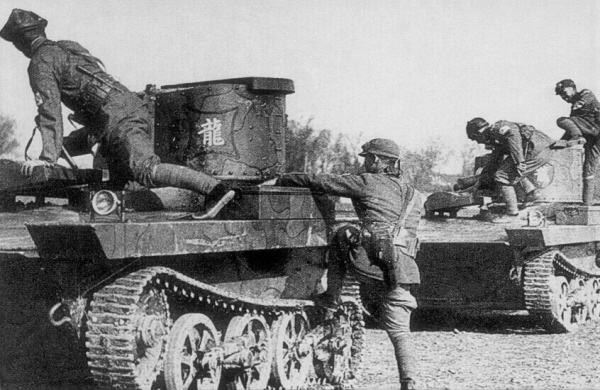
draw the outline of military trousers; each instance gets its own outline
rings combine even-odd
[[[393,346],[398,369],[400,382],[405,382],[416,379],[417,362],[413,342],[410,330],[410,319],[413,310],[417,308],[417,303],[415,298],[410,291],[410,285],[400,285],[384,294],[381,306],[381,322],[384,329],[387,333]]]
[[[516,165],[511,158],[507,158],[502,161],[494,175],[494,180],[495,182],[503,185],[514,186],[520,182],[522,178],[527,177],[534,173],[538,169],[549,162],[552,156],[552,151],[548,148],[541,151],[535,155],[531,156],[528,156],[525,162],[525,169],[523,172],[519,172]]]

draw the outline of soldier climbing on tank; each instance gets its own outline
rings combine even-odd
[[[519,218],[519,211],[515,186],[521,184],[526,195],[524,204],[528,204],[539,200],[539,192],[527,177],[551,160],[551,146],[555,141],[542,132],[529,125],[502,120],[490,125],[484,118],[475,118],[467,123],[466,129],[468,138],[478,143],[491,145],[496,148],[503,148],[508,156],[500,162],[493,175],[494,183],[499,187],[506,206],[506,213],[503,217],[495,219],[493,223],[511,223]]]
[[[362,224],[361,230],[350,227],[340,229],[334,236],[329,258],[328,287],[326,292],[316,297],[315,301],[318,305],[334,308],[339,304],[343,280],[350,262],[361,261],[354,257],[366,253],[370,262],[381,268],[387,288],[382,304],[383,324],[394,347],[402,389],[414,389],[416,363],[410,335],[410,315],[417,306],[416,299],[411,295],[410,288],[420,283],[420,275],[415,259],[418,248],[416,233],[421,215],[422,205],[419,192],[401,181],[398,166],[401,151],[395,142],[387,139],[373,139],[362,146],[362,151],[359,155],[365,158],[364,165],[366,173],[360,175],[306,174],[285,174],[275,183],[282,186],[305,187],[333,195],[351,198],[356,212]],[[365,251],[357,250],[361,244]]]
[[[594,178],[600,155],[600,103],[592,92],[587,89],[577,90],[575,83],[569,79],[565,79],[556,84],[555,91],[563,100],[571,104],[571,112],[569,117],[560,117],[557,121],[557,125],[566,132],[558,142],[556,146],[569,146],[573,144],[584,144],[583,187],[583,192],[582,196],[584,204],[589,205],[593,203],[594,187]]]
[[[205,174],[183,166],[161,163],[160,158],[155,154],[149,134],[150,113],[143,100],[105,72],[102,62],[79,44],[71,41],[52,41],[46,38],[45,29],[48,21],[30,11],[14,9],[0,32],[0,37],[11,43],[31,60],[28,69],[30,83],[38,109],[36,123],[42,137],[43,146],[39,159],[25,161],[22,166],[22,173],[27,176],[31,174],[35,166],[51,166],[55,164],[63,151],[63,130],[61,102],[74,112],[74,116],[85,128],[91,141],[90,146],[98,143],[100,153],[106,160],[112,180],[115,176],[120,184],[135,181],[147,187],[170,186],[192,190],[207,195],[212,199],[218,199],[229,192],[225,185]]]

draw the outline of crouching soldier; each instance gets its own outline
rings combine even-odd
[[[583,185],[583,190],[582,197],[584,205],[590,205],[593,203],[595,182],[595,174],[600,158],[600,103],[592,92],[587,89],[577,90],[575,83],[569,79],[565,79],[556,84],[555,91],[563,100],[571,104],[571,111],[569,117],[560,117],[557,121],[557,125],[566,132],[561,139],[567,141],[565,146],[575,143],[584,144]]]
[[[497,223],[509,223],[514,221],[519,217],[519,213],[516,192],[514,186],[521,184],[526,194],[525,203],[534,202],[539,198],[536,188],[527,177],[532,174],[538,169],[550,161],[552,151],[550,146],[555,142],[549,136],[531,126],[502,120],[490,125],[484,118],[475,118],[467,123],[466,129],[468,138],[481,144],[487,144],[504,151],[508,156],[499,163],[493,175],[494,181],[499,188],[506,206],[506,215],[493,221]]]
[[[360,175],[304,174],[284,174],[275,184],[283,186],[305,187],[328,194],[350,198],[362,225],[360,232],[354,228],[341,229],[334,237],[330,253],[327,291],[316,298],[316,304],[333,308],[338,305],[344,277],[350,262],[354,262],[357,251],[359,245],[363,246],[370,262],[378,266],[382,271],[387,290],[382,303],[382,322],[394,347],[399,373],[401,389],[414,389],[416,362],[410,336],[410,319],[412,311],[417,307],[416,299],[411,295],[410,288],[420,283],[419,269],[415,261],[418,245],[416,234],[422,210],[422,204],[419,192],[401,181],[398,168],[400,149],[395,142],[385,139],[373,139],[362,146],[362,151],[359,155],[365,158],[364,165],[366,173]]]

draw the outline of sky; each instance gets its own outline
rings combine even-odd
[[[311,118],[314,127],[355,136],[361,133],[364,141],[377,137],[390,138],[408,148],[417,149],[438,141],[449,151],[459,151],[466,143],[465,123],[474,117],[482,117],[492,122],[502,119],[530,124],[556,138],[562,136],[555,119],[569,114],[569,105],[554,94],[554,85],[561,79],[572,78],[580,88],[600,91],[600,59],[599,4],[596,0],[420,0],[416,1],[400,0],[171,0],[165,1],[143,0],[1,0],[0,5],[0,24],[4,24],[13,8],[31,10],[49,21],[46,31],[49,39],[77,41],[105,64],[109,72],[132,90],[142,91],[148,83],[156,86],[248,76],[289,78],[294,81],[296,93],[287,97],[287,113],[290,119],[304,122]],[[26,72],[28,60],[8,42],[0,41],[0,114],[14,118],[22,146],[31,132],[37,110]],[[445,168],[450,171],[459,166],[450,160]]]

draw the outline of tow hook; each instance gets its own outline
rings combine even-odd
[[[61,326],[66,323],[72,323],[73,321],[70,315],[64,315],[62,319],[58,320],[55,319],[55,315],[59,308],[63,307],[64,306],[69,314],[70,314],[69,308],[67,304],[63,302],[56,303],[50,310],[48,315],[49,317],[50,322],[53,326],[57,327]]]
[[[81,337],[81,331],[83,323],[83,318],[85,314],[87,304],[87,300],[81,296],[74,299],[65,299],[55,305],[49,310],[48,317],[50,322],[53,326],[58,327],[68,323],[71,324],[78,337]],[[62,314],[62,318],[58,319],[56,318],[60,315],[59,311],[66,312],[65,314]]]

